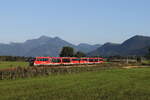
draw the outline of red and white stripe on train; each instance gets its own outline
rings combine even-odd
[[[36,57],[35,62],[34,60],[34,64],[35,66],[40,65],[67,65],[71,64],[69,65],[74,64],[90,64],[103,63],[104,62],[104,58],[90,58],[84,57],[84,58],[70,57]]]

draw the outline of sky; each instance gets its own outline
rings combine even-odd
[[[72,43],[77,44],[81,43],[98,44],[102,44],[108,42],[120,43],[129,38],[135,35],[143,35],[150,36],[150,0],[0,0],[0,43],[20,42],[24,42],[26,40],[41,37],[39,36],[45,35],[51,37],[57,36]]]

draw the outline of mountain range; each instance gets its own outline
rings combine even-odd
[[[92,45],[84,43],[78,44],[80,45],[75,45],[68,42],[58,37],[53,37],[55,38],[44,36],[42,36],[36,39],[34,39],[28,40],[23,43],[18,43],[2,44],[1,42],[0,47],[0,55],[3,56],[59,56],[60,50],[61,52],[62,47],[67,46],[73,47],[75,50],[76,51],[81,51],[85,53],[91,52],[92,51],[96,49],[102,45],[96,44],[97,45]]]
[[[81,51],[85,53],[89,56],[111,56],[120,55],[122,56],[135,55],[139,56],[144,55],[148,53],[148,48],[150,48],[150,37],[148,36],[143,36],[137,35],[133,37],[132,37],[129,39],[120,44],[112,43],[106,43],[103,45],[98,44],[92,45],[84,43],[78,44],[80,45],[75,45],[64,40],[58,37],[53,37],[55,38],[44,36],[42,36],[36,39],[34,39],[28,40],[22,43],[13,43],[7,44],[1,43],[0,46],[0,56],[34,56],[32,57],[39,56],[59,56],[60,50],[61,52],[62,47],[67,46],[73,47],[75,50],[76,51]]]
[[[106,43],[100,47],[93,51],[87,54],[90,56],[116,56],[114,55],[126,56],[133,55],[140,56],[144,55],[148,53],[148,49],[150,48],[150,37],[148,36],[143,36],[137,35],[127,40],[120,44],[108,43]]]

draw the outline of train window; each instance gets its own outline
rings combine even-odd
[[[55,63],[60,63],[62,61],[59,59],[52,59],[52,62]]]
[[[80,59],[72,59],[72,61],[80,61]]]
[[[82,59],[82,61],[88,61],[88,59]]]
[[[48,58],[40,58],[38,59],[36,60],[38,61],[48,61]]]
[[[89,62],[94,62],[94,59],[89,59]]]
[[[98,59],[95,59],[95,62],[98,62]]]
[[[62,59],[63,62],[67,63],[71,62],[70,59]]]
[[[98,62],[98,59],[89,59],[89,62]]]
[[[103,59],[99,59],[99,61],[103,61]]]
[[[46,59],[45,57],[44,61],[48,61],[47,57]]]

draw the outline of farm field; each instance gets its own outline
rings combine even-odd
[[[100,70],[89,72],[82,72],[74,74],[67,74],[53,75],[42,77],[31,78],[12,80],[4,80],[0,81],[0,100],[150,100],[150,68],[140,68],[122,69],[116,68],[114,69]]]
[[[0,69],[8,68],[21,67],[27,67],[28,66],[28,62],[23,62],[19,61],[21,62],[17,61],[12,62],[14,61],[0,61]]]

